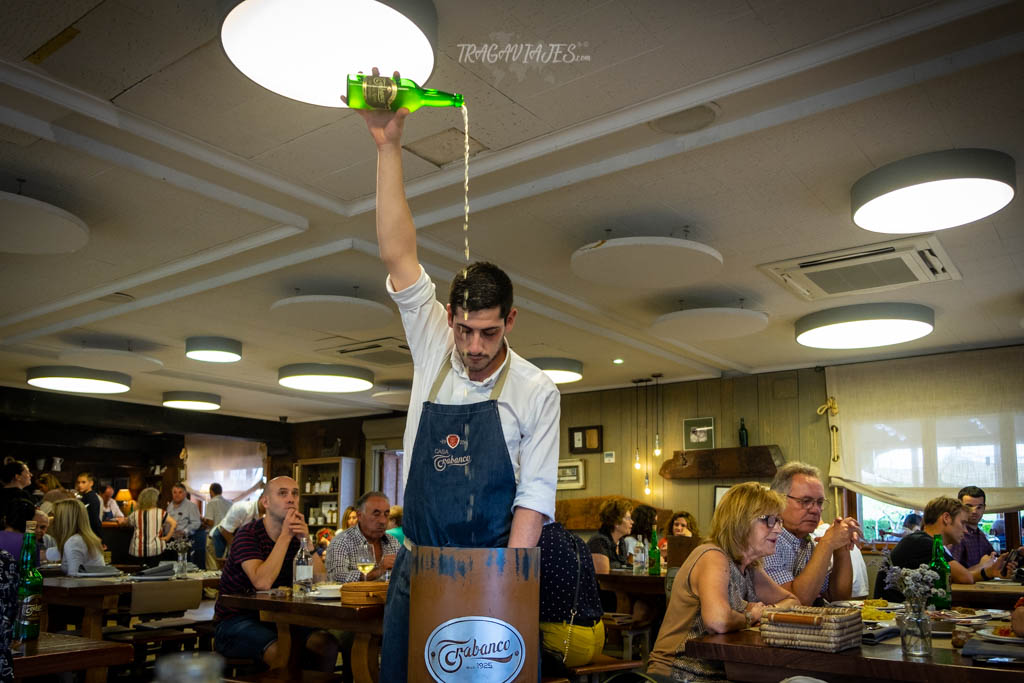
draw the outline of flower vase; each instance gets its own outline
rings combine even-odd
[[[926,612],[924,600],[914,600],[908,599],[905,603],[905,610],[903,614],[895,616],[900,630],[901,646],[905,656],[926,657],[932,655],[931,628],[931,621]]]
[[[177,559],[174,564],[174,578],[185,578],[188,560],[188,552],[177,552]]]

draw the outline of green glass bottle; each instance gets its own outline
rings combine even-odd
[[[656,529],[652,529],[651,536],[651,543],[648,555],[648,574],[654,576],[660,576],[661,570],[660,551],[658,547],[658,537]]]
[[[934,536],[932,558],[929,568],[939,575],[933,586],[936,589],[943,589],[945,592],[944,596],[932,595],[927,602],[934,605],[936,609],[947,609],[951,607],[951,591],[950,580],[951,570],[944,551],[942,534]]]
[[[739,446],[744,447],[749,446],[749,434],[744,422],[744,418],[741,418],[738,433],[739,442]]]
[[[13,639],[21,641],[33,640],[39,637],[41,611],[43,607],[41,596],[43,585],[43,579],[36,566],[38,550],[35,538],[35,521],[27,521],[21,550],[19,564],[18,604],[19,608],[13,631]]]
[[[421,88],[412,80],[401,78],[397,80],[383,76],[374,76],[359,74],[349,74],[347,78],[347,100],[349,108],[358,109],[389,109],[395,111],[403,107],[412,112],[423,106],[444,107],[462,107],[464,100],[463,95],[431,89]]]

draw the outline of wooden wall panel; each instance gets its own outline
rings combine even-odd
[[[566,395],[562,397],[561,458],[583,458],[587,464],[587,485],[585,489],[558,491],[557,499],[574,499],[594,496],[621,495],[650,502],[653,506],[677,510],[688,510],[696,516],[702,533],[709,531],[716,485],[731,485],[750,479],[746,477],[717,480],[665,480],[657,473],[664,459],[683,447],[683,419],[695,417],[714,417],[716,427],[716,446],[738,446],[739,417],[744,417],[752,445],[777,444],[787,460],[801,459],[820,468],[827,475],[829,460],[827,421],[814,411],[826,400],[824,373],[808,369],[739,377],[662,385],[662,458],[656,458],[645,452],[642,434],[640,440],[642,464],[650,464],[652,491],[650,496],[643,495],[643,471],[633,469],[633,457],[636,440],[637,401],[634,388]],[[578,427],[602,424],[604,439],[603,450],[615,450],[616,462],[604,465],[602,454],[570,455],[566,441],[569,427]],[[653,449],[654,409],[654,389],[652,385],[649,407],[647,450]],[[642,396],[639,403],[641,428],[644,418]]]

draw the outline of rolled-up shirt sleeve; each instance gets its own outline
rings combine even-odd
[[[524,424],[520,445],[518,483],[513,505],[537,511],[546,517],[547,521],[554,521],[557,468],[559,452],[560,393],[552,387],[542,393],[528,423]]]

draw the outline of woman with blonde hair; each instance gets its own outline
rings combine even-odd
[[[92,531],[85,505],[80,501],[73,499],[57,500],[53,505],[54,519],[48,530],[56,542],[55,550],[59,552],[62,571],[67,575],[76,575],[82,572],[85,565],[105,565],[101,539]],[[48,551],[48,557],[54,559],[52,551]]]
[[[176,526],[176,521],[163,510],[157,507],[160,492],[156,489],[151,487],[142,490],[138,497],[138,506],[136,510],[117,522],[134,527],[134,532],[129,545],[129,554],[140,559],[143,566],[152,566],[157,564]]]
[[[348,506],[345,510],[343,515],[341,518],[341,531],[346,530],[356,524],[358,520],[358,510],[353,506]]]
[[[42,501],[39,507],[42,511],[48,514],[53,514],[53,505],[57,500],[71,499],[75,498],[74,494],[63,487],[55,475],[49,472],[38,475],[36,482],[39,489],[43,491]]]
[[[691,657],[685,654],[686,642],[710,633],[723,633],[740,630],[759,623],[764,608],[773,606],[786,607],[800,604],[793,594],[771,580],[761,566],[760,558],[773,554],[782,526],[783,497],[756,482],[749,482],[731,487],[716,509],[708,542],[695,548],[679,570],[658,637],[649,659],[647,674],[657,681],[699,681],[725,679],[722,662]]]

